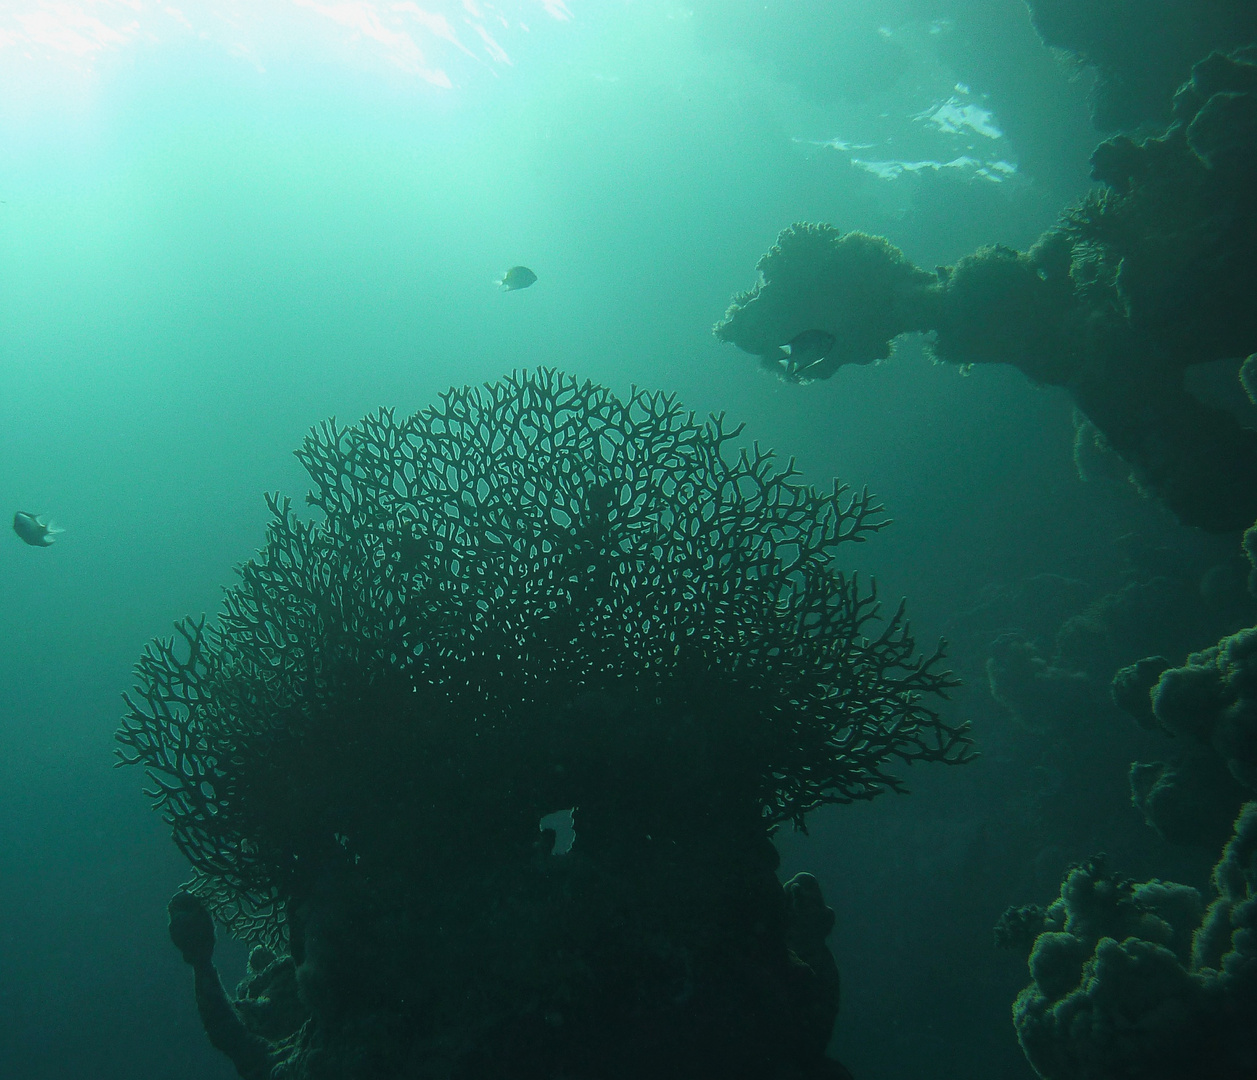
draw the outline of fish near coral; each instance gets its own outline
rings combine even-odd
[[[787,343],[781,346],[781,350],[786,353],[786,371],[789,376],[796,377],[817,366],[827,359],[836,342],[835,336],[827,331],[816,329],[810,329],[798,334]]]
[[[518,265],[510,268],[494,283],[499,285],[503,291],[514,291],[528,288],[537,281],[537,275],[527,267]]]
[[[55,527],[42,516],[20,511],[14,514],[13,527],[16,534],[29,546],[46,547],[54,544],[55,536],[65,531]]]

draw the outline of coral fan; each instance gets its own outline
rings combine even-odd
[[[401,421],[384,409],[351,429],[324,422],[299,449],[321,519],[305,523],[276,495],[264,550],[243,566],[216,624],[189,620],[145,651],[120,735],[123,759],[147,767],[157,801],[195,872],[190,892],[233,930],[287,953],[236,1006],[245,1026],[266,1022],[265,985],[290,985],[309,1022],[270,1030],[276,1076],[384,1077],[420,1067],[460,1078],[548,1075],[790,1077],[842,1075],[822,1054],[837,1007],[837,974],[823,942],[831,922],[814,881],[779,885],[770,829],[819,807],[902,787],[889,762],[968,758],[965,728],[947,724],[927,702],[953,684],[935,655],[918,655],[901,609],[879,625],[875,592],[832,564],[833,553],[886,524],[868,492],[817,494],[759,448],[730,452],[734,431],[718,416],[700,424],[667,395],[636,391],[625,402],[591,384],[544,372],[445,394],[438,404]],[[539,819],[571,807],[577,842],[560,857]]]
[[[1257,54],[1242,50],[1230,56],[1214,55],[1199,63],[1174,99],[1174,120],[1164,135],[1137,142],[1122,135],[1099,146],[1093,158],[1094,176],[1108,186],[1089,194],[1027,252],[989,246],[931,274],[915,267],[888,241],[826,226],[794,225],[759,263],[760,283],[736,297],[714,332],[792,380],[830,377],[842,363],[884,359],[898,333],[928,330],[936,357],[956,364],[1009,363],[1038,383],[1064,387],[1107,446],[1127,462],[1137,483],[1157,494],[1183,522],[1218,532],[1238,531],[1257,517],[1257,435],[1224,410],[1198,400],[1183,386],[1186,369],[1215,360],[1239,360],[1257,348],[1257,310],[1250,300],[1257,288],[1257,220],[1251,193],[1257,186],[1253,133],[1257,126]],[[801,375],[784,363],[781,345],[807,329],[828,332],[840,343],[828,357]]]
[[[1113,876],[1100,857],[1068,871],[1058,900],[1044,911],[1033,907],[1008,910],[997,929],[997,939],[1011,948],[1034,939],[1028,962],[1033,983],[1020,993],[1013,1011],[1018,1037],[1030,1063],[1044,1080],[1109,1080],[1134,1076],[1155,1080],[1194,1076],[1241,1080],[1257,1072],[1257,854],[1257,804],[1247,803],[1235,824],[1235,831],[1212,875],[1216,896],[1206,912],[1196,889],[1154,880],[1140,885]]]

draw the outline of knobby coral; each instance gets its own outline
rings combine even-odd
[[[1234,779],[1250,792],[1257,789],[1257,627],[1246,627],[1220,640],[1216,645],[1189,655],[1183,666],[1175,667],[1163,657],[1148,657],[1118,672],[1113,681],[1113,699],[1143,726],[1211,750]]]
[[[1139,884],[1113,876],[1100,856],[1067,872],[1058,900],[1045,910],[1034,906],[1006,911],[996,932],[998,941],[1010,947],[1028,947],[1031,984],[1020,993],[1012,1011],[1019,1039],[1031,1065],[1044,1080],[1111,1080],[1137,1076],[1154,1080],[1193,1076],[1243,1080],[1257,1070],[1257,808],[1248,802],[1235,822],[1235,831],[1213,873],[1214,898],[1207,909],[1195,888],[1155,880]]]
[[[938,652],[918,655],[901,607],[881,622],[875,590],[833,564],[834,553],[888,523],[868,491],[818,493],[759,447],[732,451],[739,430],[717,415],[701,423],[668,395],[635,390],[629,398],[544,370],[458,391],[404,420],[383,409],[350,429],[323,422],[297,452],[312,479],[316,521],[303,521],[275,494],[265,548],[243,567],[216,623],[189,619],[144,651],[119,736],[122,760],[146,767],[156,801],[195,872],[190,889],[235,932],[287,952],[308,1022],[275,1052],[289,1075],[390,1075],[421,1059],[462,1077],[532,1075],[530,1068],[618,1075],[821,1075],[826,1031],[799,1026],[831,997],[823,962],[810,967],[789,948],[789,904],[776,878],[770,830],[819,808],[901,788],[891,761],[963,761],[971,754],[964,726],[948,724],[929,702],[953,685]],[[572,807],[577,844],[560,858],[538,819]]]

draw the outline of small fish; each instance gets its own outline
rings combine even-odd
[[[54,527],[51,522],[45,520],[43,516],[39,516],[26,512],[18,511],[14,516],[13,527],[18,536],[27,544],[33,546],[47,547],[54,543],[55,536],[65,530]]]
[[[505,291],[513,291],[527,288],[537,281],[537,275],[526,266],[518,265],[510,268],[495,282]]]
[[[793,376],[800,374],[824,361],[832,350],[836,342],[835,336],[827,331],[816,329],[810,329],[802,332],[780,347],[785,356],[787,374]]]

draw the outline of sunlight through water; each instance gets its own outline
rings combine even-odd
[[[91,72],[104,58],[130,50],[193,42],[212,44],[264,71],[272,58],[302,52],[360,66],[387,66],[439,89],[451,89],[484,72],[511,65],[515,42],[531,32],[535,20],[569,22],[574,16],[565,0],[504,0],[498,4],[474,0],[400,0],[233,0],[171,4],[141,0],[19,0],[0,9],[0,58],[19,56],[31,64]]]

